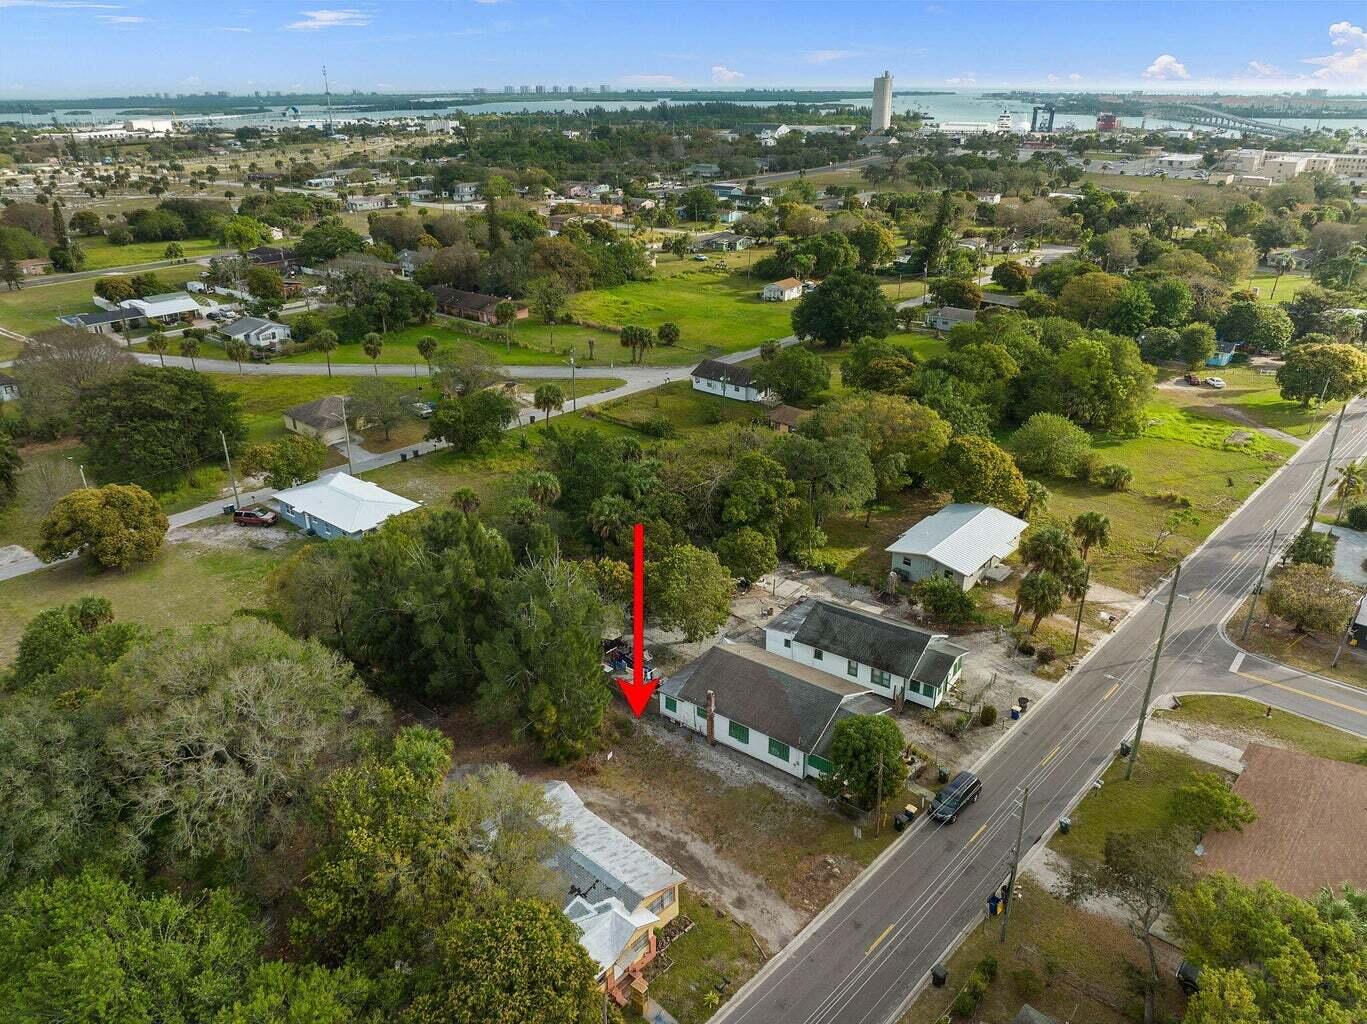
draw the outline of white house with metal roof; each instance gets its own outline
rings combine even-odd
[[[765,626],[765,650],[896,703],[907,700],[926,707],[937,707],[959,679],[967,651],[939,634],[878,614],[824,600],[810,599],[796,602]]]
[[[389,518],[418,508],[419,504],[369,482],[338,472],[296,487],[281,491],[274,495],[281,516],[307,532],[311,532],[325,539],[344,537],[356,539],[377,528]]]
[[[905,580],[913,582],[937,576],[954,580],[966,592],[998,566],[1017,549],[1021,536],[1029,524],[1024,520],[991,506],[975,503],[954,503],[923,519],[904,533],[885,549],[891,555],[891,569]]]
[[[218,333],[227,338],[244,340],[251,348],[272,351],[276,350],[281,342],[291,340],[291,330],[287,325],[265,318],[245,316],[217,328]]]

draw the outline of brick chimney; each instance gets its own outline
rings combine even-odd
[[[706,733],[709,744],[715,746],[716,742],[715,729],[715,691],[708,690],[706,696]]]

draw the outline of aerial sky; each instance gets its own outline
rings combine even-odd
[[[811,0],[807,2],[658,0],[259,0],[0,0],[0,97],[11,99],[215,91],[319,91],[324,62],[334,91],[443,91],[525,84],[627,87],[868,86],[874,74],[891,69],[898,87],[993,89],[1027,85],[1076,90],[1141,88],[1158,91],[1327,88],[1340,94],[1367,91],[1367,10],[1362,3],[1277,0],[1266,2],[1014,2]]]

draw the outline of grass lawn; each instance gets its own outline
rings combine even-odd
[[[95,311],[91,299],[97,277],[51,284],[33,285],[16,292],[0,291],[0,325],[21,333],[30,333],[59,326],[55,318],[60,314]],[[184,282],[197,277],[203,269],[195,263],[156,270],[154,274],[169,287],[177,287]],[[20,343],[0,336],[0,359],[11,359],[18,351]]]
[[[40,522],[58,499],[81,486],[78,466],[85,460],[85,449],[74,441],[62,443],[34,446],[21,450],[22,464],[18,479],[17,495],[13,501],[0,510],[0,546],[20,545],[31,550],[38,543]]]
[[[1125,780],[1126,759],[1118,757],[1103,775],[1103,788],[1088,793],[1072,814],[1072,829],[1069,835],[1057,833],[1049,845],[1070,859],[1080,858],[1101,859],[1106,836],[1112,832],[1131,832],[1164,826],[1168,820],[1167,802],[1173,792],[1190,779],[1192,773],[1214,771],[1212,767],[1183,753],[1151,744],[1142,744],[1133,777]]]
[[[649,995],[682,1024],[702,1024],[714,1014],[714,1008],[708,1005],[708,997],[724,977],[727,983],[722,1002],[737,991],[762,965],[763,959],[748,929],[728,916],[722,908],[713,906],[694,894],[685,885],[680,898],[680,913],[695,922],[691,930],[673,941],[664,954],[669,963],[668,968],[650,980]]]
[[[651,361],[673,364],[693,361],[705,354],[719,354],[754,347],[767,340],[790,336],[792,303],[765,303],[758,298],[763,282],[740,271],[729,271],[716,264],[707,264],[649,281],[632,282],[613,288],[580,293],[570,301],[574,314],[591,321],[619,326],[630,324],[656,328],[663,322],[675,322],[682,331],[682,344],[675,349],[655,348]],[[745,255],[733,253],[728,257],[733,265]]]
[[[1182,697],[1180,708],[1156,713],[1164,720],[1232,730],[1241,735],[1263,740],[1270,744],[1290,747],[1312,755],[1333,760],[1367,763],[1367,740],[1286,712],[1275,712],[1271,718],[1266,717],[1264,705],[1238,697],[1201,695]]]
[[[1323,633],[1297,633],[1291,625],[1269,614],[1265,599],[1260,601],[1247,637],[1239,640],[1240,646],[1294,668],[1327,676],[1361,687],[1367,687],[1367,652],[1346,645],[1337,666],[1330,667],[1339,641],[1337,636]],[[1244,600],[1227,623],[1227,628],[1233,637],[1241,637],[1248,610],[1248,600]]]
[[[1338,410],[1338,403],[1327,403],[1323,406],[1305,407],[1298,402],[1286,400],[1281,397],[1275,376],[1264,374],[1249,366],[1234,365],[1207,371],[1226,381],[1226,387],[1218,391],[1210,388],[1179,385],[1162,388],[1163,401],[1246,424],[1251,420],[1255,424],[1285,432],[1299,438],[1308,439]],[[1178,375],[1177,369],[1170,366],[1159,370],[1162,375]]]
[[[0,664],[10,662],[24,624],[40,611],[90,594],[109,598],[119,620],[138,623],[152,629],[185,629],[194,625],[224,621],[237,609],[261,604],[264,577],[280,560],[304,542],[293,541],[276,549],[246,547],[229,550],[196,543],[165,544],[153,562],[125,573],[111,572],[93,575],[82,561],[67,563],[0,583]]]
[[[608,402],[589,411],[584,415],[622,426],[638,429],[654,421],[666,421],[680,437],[708,430],[721,424],[764,421],[764,409],[754,403],[746,403],[704,394],[696,391],[688,380],[672,382],[647,392],[642,392]]]
[[[138,264],[164,260],[168,242],[133,243],[125,246],[114,246],[103,236],[88,238],[80,238],[79,242],[86,254],[86,262],[82,270],[98,270],[116,267],[128,267]],[[231,252],[216,241],[208,239],[187,239],[179,242],[185,259]]]
[[[1258,290],[1259,301],[1281,303],[1289,303],[1301,289],[1313,283],[1311,277],[1305,274],[1289,273],[1282,274],[1279,281],[1276,272],[1260,267],[1251,277],[1251,285]],[[1273,293],[1275,284],[1275,296]]]
[[[900,1024],[940,1024],[958,992],[979,962],[989,956],[999,963],[996,978],[971,1020],[1002,1024],[1013,1019],[1023,1002],[1056,1019],[1099,1024],[1128,1024],[1142,1018],[1142,1005],[1131,984],[1134,969],[1147,970],[1143,950],[1123,925],[1071,906],[1028,877],[1021,879],[1022,896],[1012,910],[1007,944],[1000,944],[1000,920],[987,920],[973,931],[948,961],[949,983],[945,989],[927,988],[903,1017]],[[1158,1002],[1159,1020],[1179,1019],[1184,1002],[1174,979],[1164,974]]]

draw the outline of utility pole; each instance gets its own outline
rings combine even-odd
[[[1320,506],[1329,468],[1332,462],[1334,452],[1342,423],[1349,403],[1345,402],[1336,420],[1330,443],[1329,451],[1325,459],[1315,497],[1310,509],[1306,528],[1306,532],[1311,532]]]
[[[878,837],[881,833],[883,778],[884,767],[883,754],[880,752],[877,765],[877,791],[875,811],[875,836]]]
[[[1275,547],[1278,532],[1274,530],[1271,536],[1263,565],[1256,585],[1253,591],[1249,611],[1241,635],[1241,641],[1247,637],[1255,611],[1258,597],[1261,591],[1265,578],[1271,555]]]
[[[1136,762],[1144,725],[1171,614],[1177,593],[1181,566],[1180,561],[1175,568],[1158,640],[1155,650],[1142,703],[1140,708],[1137,726],[1125,776],[1126,780],[1130,779]]]
[[[569,361],[571,370],[571,391],[572,411],[577,413],[577,397],[576,374],[576,359],[572,349]]]
[[[1085,570],[1083,591],[1079,604],[1075,629],[1075,634],[1071,653],[1076,653],[1079,643],[1080,629],[1087,592],[1089,587],[1090,571],[1090,566],[1086,566]]]
[[[220,436],[223,447],[224,454],[234,498],[234,507],[239,509],[241,504],[239,494],[224,432],[220,430]]]
[[[1020,814],[1018,826],[1018,833],[1014,849],[1011,869],[1007,885],[1007,897],[1000,936],[1000,941],[1003,945],[1006,941],[1011,907],[1015,899],[1014,886],[1017,876],[1019,862],[1025,824],[1029,792],[1028,786],[1023,790],[1020,808]]]
[[[346,396],[341,396],[343,415],[343,423],[348,465],[348,473],[354,476],[355,472],[351,446],[348,414],[347,416]]]

